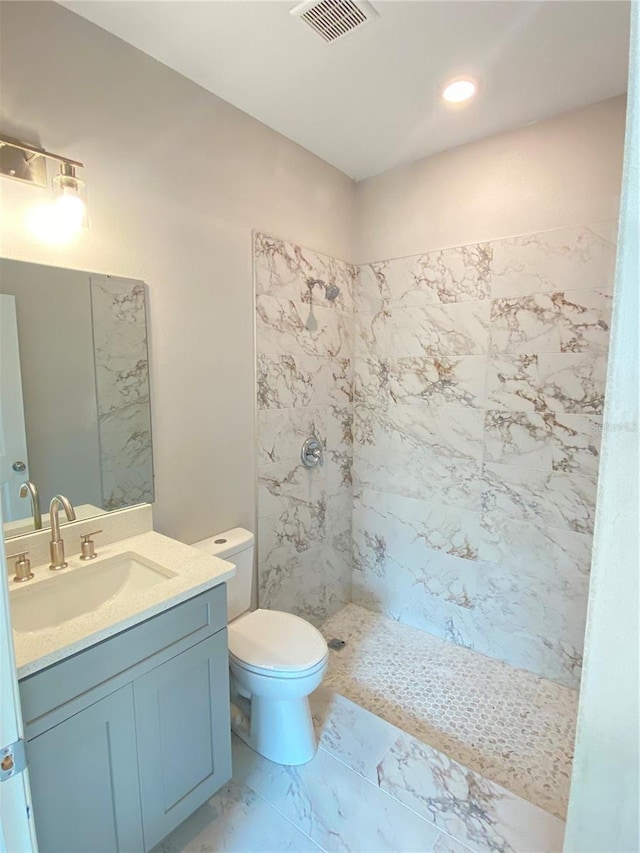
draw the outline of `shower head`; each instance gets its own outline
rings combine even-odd
[[[327,285],[323,280],[309,278],[306,283],[311,295],[311,293],[316,285],[323,287],[325,291],[325,297],[328,301],[333,302],[337,298],[340,293],[340,288],[334,284]]]
[[[327,300],[333,302],[337,298],[340,293],[340,289],[337,285],[334,284],[326,286],[325,291],[325,296]]]

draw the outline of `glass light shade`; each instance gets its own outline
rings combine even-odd
[[[86,191],[84,183],[76,177],[74,167],[67,164],[62,164],[60,174],[55,176],[53,180],[54,194],[54,202],[52,214],[56,221],[57,227],[61,232],[71,234],[87,226]]]

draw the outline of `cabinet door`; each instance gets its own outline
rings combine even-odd
[[[36,833],[41,853],[92,853],[96,851],[140,851],[143,843],[139,789],[132,685],[127,685],[31,740],[27,746]]]
[[[149,850],[216,792],[231,776],[227,633],[225,629],[159,666],[134,682],[134,692],[145,849]]]

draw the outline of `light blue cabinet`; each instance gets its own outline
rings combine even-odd
[[[143,849],[142,817],[138,789],[138,768],[135,729],[133,723],[133,687],[127,685],[30,741],[28,745],[29,772],[34,806],[34,819],[41,853],[87,853],[91,851],[120,851],[127,853]]]
[[[41,853],[92,853],[99,851],[148,851],[207,800],[231,777],[228,665],[225,586],[200,595],[20,682],[36,830]]]
[[[143,676],[134,683],[135,712],[140,772],[140,788],[146,847],[152,847],[215,793],[230,778],[227,751],[230,727],[228,698],[220,698],[219,684],[227,677],[228,664],[225,632],[220,632]]]

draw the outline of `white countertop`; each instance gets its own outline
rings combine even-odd
[[[230,563],[155,532],[149,531],[108,545],[98,546],[98,556],[89,563],[81,561],[78,554],[67,558],[69,566],[61,571],[66,575],[83,570],[87,565],[98,566],[100,561],[131,551],[168,568],[176,575],[148,589],[125,598],[121,596],[104,604],[95,610],[53,627],[31,632],[13,632],[18,678],[23,678],[101,641],[232,578],[236,568]],[[31,588],[57,574],[50,571],[47,564],[32,568],[35,578],[23,584],[10,584],[10,603],[12,592]]]

